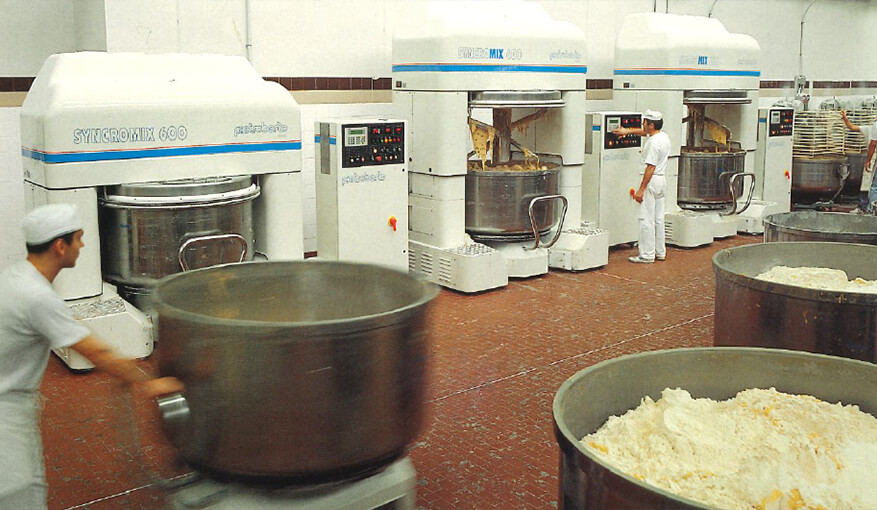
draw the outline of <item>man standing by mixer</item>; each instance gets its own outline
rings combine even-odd
[[[852,212],[861,213],[874,214],[873,204],[877,201],[877,181],[873,180],[873,167],[871,163],[877,144],[877,121],[867,126],[859,126],[854,124],[849,120],[845,111],[841,109],[841,115],[848,130],[856,132],[861,132],[865,138],[869,141],[867,150],[858,207]]]
[[[661,131],[663,125],[662,114],[657,111],[647,110],[643,116],[642,128],[618,128],[612,133],[622,136],[630,134],[648,137],[643,150],[644,173],[640,184],[633,197],[640,205],[639,220],[638,255],[629,257],[629,262],[640,263],[652,263],[656,260],[661,261],[666,259],[666,240],[664,223],[666,182],[665,171],[671,147],[669,136]]]
[[[0,275],[0,469],[0,510],[43,509],[47,507],[47,491],[39,426],[40,402],[39,389],[52,348],[70,347],[89,359],[96,367],[133,386],[137,386],[149,397],[181,391],[182,383],[173,377],[155,378],[142,371],[134,361],[115,357],[112,348],[97,337],[84,325],[76,321],[60,296],[54,291],[51,284],[62,269],[74,267],[83,243],[82,223],[74,206],[67,204],[55,204],[36,208],[25,217],[23,228],[28,254],[26,259],[5,269]]]

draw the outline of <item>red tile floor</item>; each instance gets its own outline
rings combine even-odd
[[[432,346],[425,428],[409,451],[417,472],[417,503],[422,509],[540,509],[557,507],[559,450],[553,435],[551,403],[560,384],[578,371],[603,360],[625,354],[658,349],[712,345],[715,282],[710,258],[719,249],[762,241],[759,236],[738,236],[695,249],[669,249],[667,261],[650,265],[632,264],[625,260],[636,251],[626,246],[611,250],[607,267],[576,273],[553,271],[541,277],[513,281],[505,288],[474,295],[442,290],[431,311]],[[46,399],[42,422],[51,509],[152,509],[165,507],[164,492],[154,481],[187,473],[189,469],[175,460],[174,451],[161,434],[154,407],[140,395],[131,395],[101,373],[72,374],[53,355],[42,388]]]

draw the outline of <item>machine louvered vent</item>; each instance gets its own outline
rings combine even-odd
[[[877,108],[860,108],[847,110],[847,116],[851,123],[858,126],[867,126],[873,124],[877,115]],[[846,130],[846,134],[844,143],[845,153],[861,153],[866,152],[868,143],[864,136],[861,132]]]
[[[814,158],[845,154],[844,147],[846,128],[839,110],[817,110],[797,112],[794,121],[793,156],[797,158]]]

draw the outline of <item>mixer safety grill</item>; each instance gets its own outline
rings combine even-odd
[[[793,146],[793,156],[797,158],[813,158],[832,155],[841,155],[845,153],[844,147],[846,128],[839,111],[835,110],[817,110],[815,111],[804,111],[796,113],[794,123]]]
[[[76,320],[83,320],[123,313],[126,311],[125,303],[120,297],[115,297],[109,299],[71,305],[68,306]]]
[[[608,231],[604,229],[597,228],[591,227],[580,227],[578,228],[564,229],[563,232],[566,233],[585,236],[606,234]]]
[[[448,253],[465,256],[476,256],[488,254],[496,252],[496,250],[483,244],[478,243],[474,243],[447,249]]]

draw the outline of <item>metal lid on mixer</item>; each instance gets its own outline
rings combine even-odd
[[[256,198],[260,194],[260,190],[249,175],[236,176],[182,179],[163,181],[123,184],[105,188],[101,204],[109,207],[134,206],[142,207],[205,204],[214,204],[219,202],[248,200]]]
[[[473,107],[496,108],[513,108],[517,107],[540,108],[554,108],[563,107],[564,103],[560,91],[556,90],[527,90],[523,91],[515,90],[510,91],[482,91],[470,93],[469,105]]]

